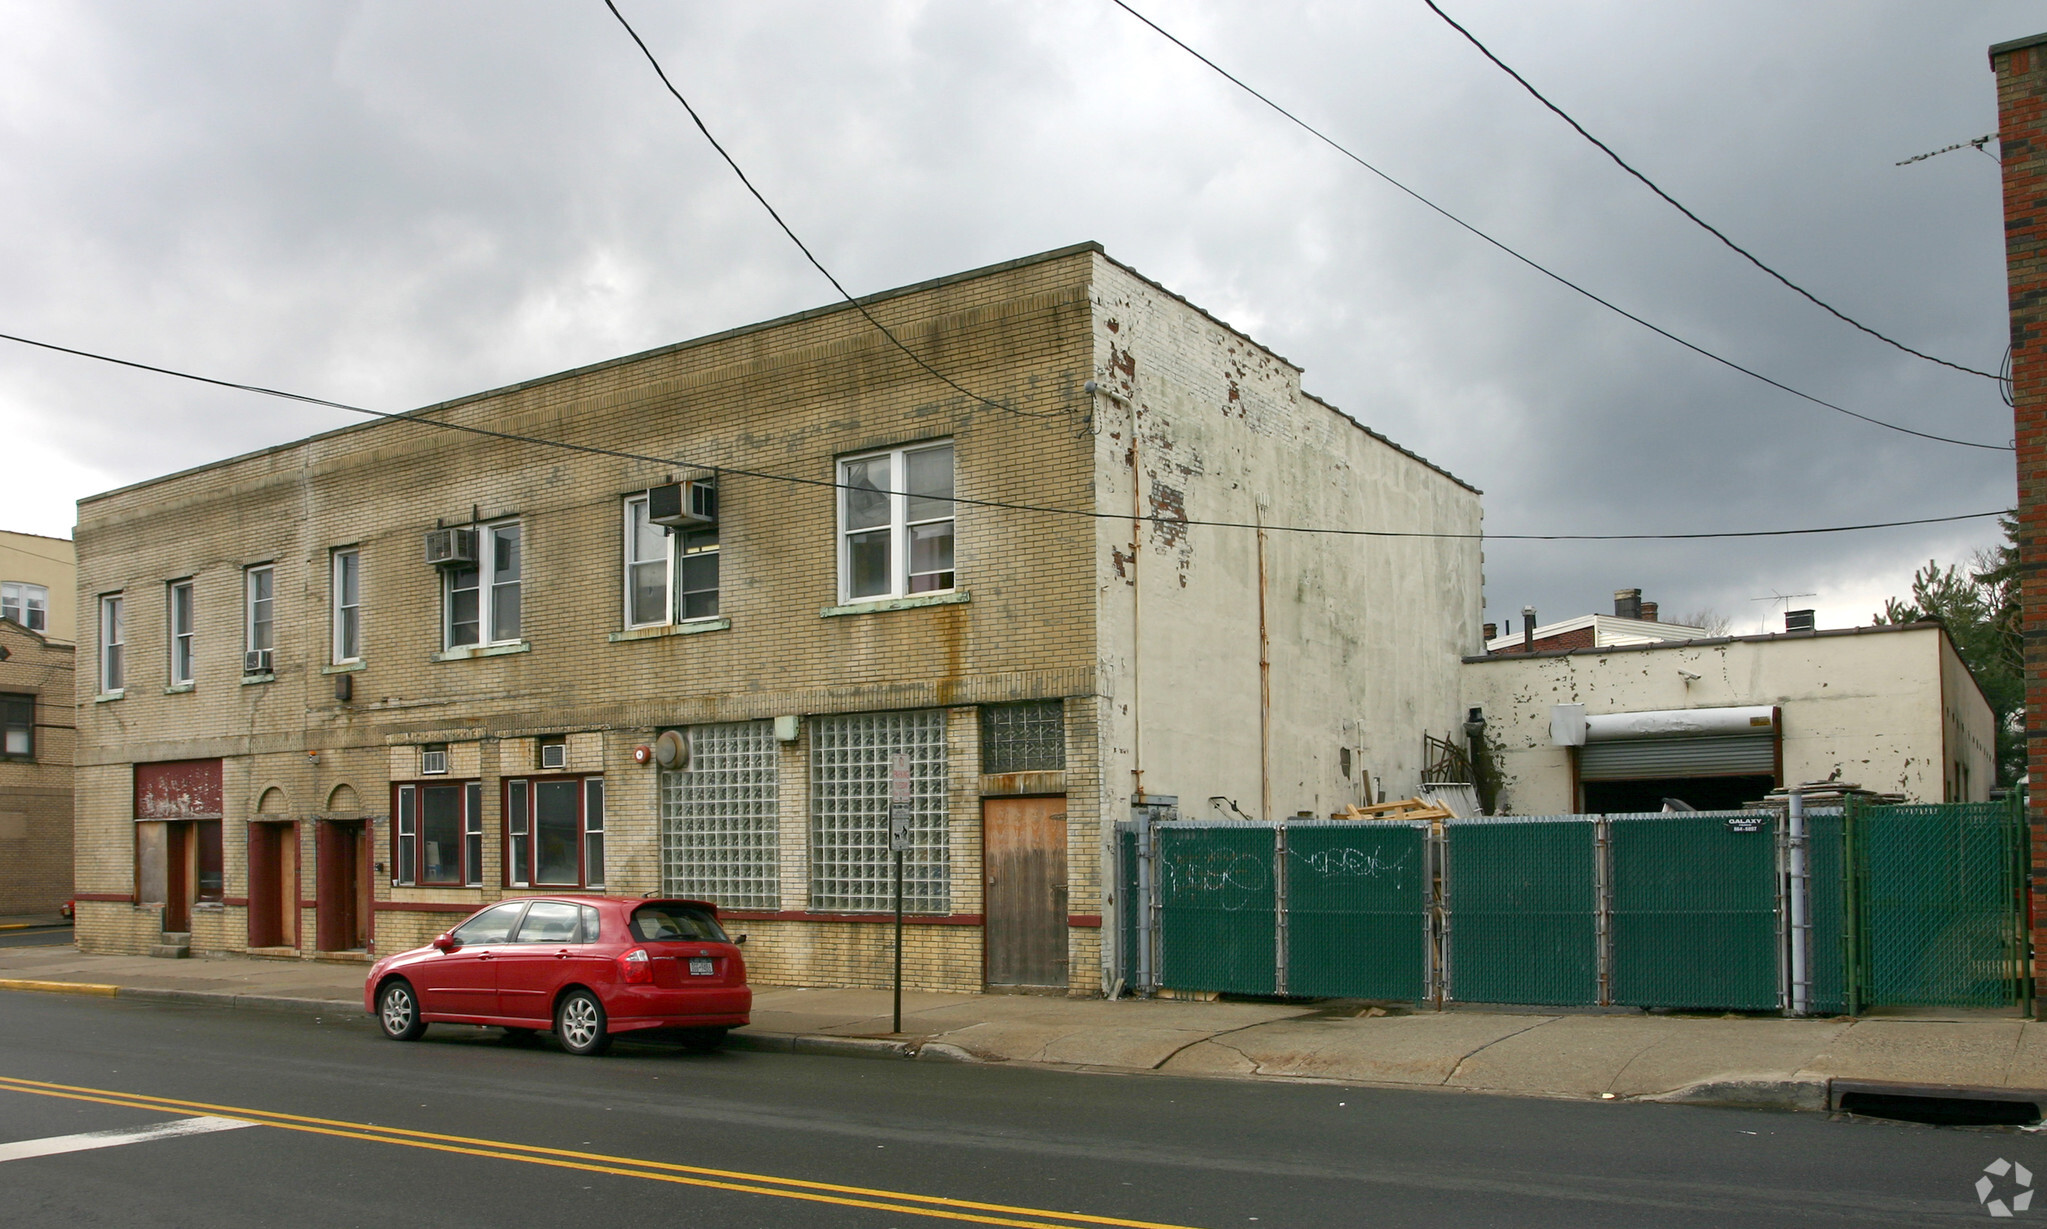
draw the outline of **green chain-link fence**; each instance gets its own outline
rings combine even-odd
[[[2028,1000],[2027,938],[2023,930],[2024,824],[2015,807],[2005,803],[1859,807],[1849,813],[1849,842],[1855,856],[1858,939],[1856,1006],[2009,1007]]]
[[[1781,1003],[1779,896],[1774,816],[1756,812],[1697,812],[1609,817],[1611,877],[1611,1000],[1614,1004],[1712,1010],[1768,1010]]]
[[[1285,826],[1286,859],[1287,992],[1291,995],[1418,1000],[1426,996],[1430,963],[1428,909],[1431,886],[1427,824],[1331,822],[1292,822]]]
[[[1277,993],[1275,832],[1268,824],[1157,827],[1154,877],[1159,901],[1159,982],[1163,987],[1265,995]]]
[[[1445,869],[1447,914],[1444,955],[1450,996],[1462,1001],[1538,1005],[1592,1005],[1599,1000],[1595,823],[1588,817],[1568,816],[1537,819],[1482,819],[1449,821],[1445,826]]]

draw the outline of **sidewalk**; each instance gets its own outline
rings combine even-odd
[[[1833,1080],[2034,1092],[2047,1110],[2047,1024],[1989,1015],[1822,1020],[1450,1011],[1383,1014],[1356,1006],[1243,1002],[1134,1001],[905,992],[903,1034],[891,1036],[889,992],[757,986],[752,1025],[731,1035],[734,1047],[822,1053],[852,1053],[964,1062],[1021,1062],[1095,1071],[1211,1077],[1312,1079],[1346,1084],[1436,1088],[1569,1098],[1639,1099],[1794,1109],[1827,1109]],[[180,960],[85,955],[68,946],[0,948],[0,990],[39,990],[359,1015],[364,964],[205,957]]]

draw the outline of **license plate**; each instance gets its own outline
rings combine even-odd
[[[710,958],[691,958],[689,964],[689,971],[691,976],[710,976],[714,974],[714,960]]]

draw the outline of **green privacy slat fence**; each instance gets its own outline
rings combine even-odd
[[[1277,991],[1276,894],[1274,877],[1275,833],[1271,826],[1243,824],[1194,827],[1158,827],[1155,873],[1159,904],[1159,984],[1176,989],[1271,995]]]
[[[1298,996],[1420,1000],[1427,994],[1429,949],[1426,921],[1430,884],[1427,825],[1382,823],[1295,823],[1286,825],[1287,993]]]
[[[1839,811],[1807,812],[1807,869],[1809,888],[1809,1013],[1817,1015],[1841,1014],[1849,1011],[1848,988],[1849,961],[1845,870],[1846,866],[1845,819]]]
[[[1451,996],[1461,1001],[1542,1005],[1591,1005],[1598,1001],[1597,895],[1594,823],[1586,817],[1564,817],[1552,820],[1453,821],[1445,826],[1448,915],[1445,958]]]
[[[1729,825],[1729,812],[1609,816],[1611,883],[1611,1000],[1614,1004],[1688,1009],[1769,1010],[1780,1004],[1778,893],[1774,820],[1765,816],[1755,831],[1736,831]]]
[[[1117,919],[1119,928],[1118,965],[1121,977],[1128,986],[1135,987],[1139,985],[1139,947],[1144,908],[1139,882],[1138,847],[1138,832],[1119,826],[1116,835],[1118,858]]]
[[[2021,925],[2023,827],[2017,812],[2004,803],[1863,807],[1853,817],[1861,955],[1860,994],[1870,1006],[2003,1007],[2022,1002],[2026,945]]]

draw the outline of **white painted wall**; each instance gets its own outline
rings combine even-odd
[[[1502,656],[1467,661],[1463,667],[1465,704],[1484,707],[1488,734],[1503,779],[1498,809],[1512,814],[1554,814],[1575,810],[1568,750],[1550,743],[1550,709],[1557,703],[1584,703],[1587,714],[1763,704],[1781,707],[1785,782],[1837,779],[1923,801],[1948,800],[1956,760],[1967,766],[1967,801],[1984,800],[1995,783],[1993,714],[1941,629],[1931,624],[1808,635],[1770,636],[1552,655]]]
[[[1479,493],[1362,429],[1351,419],[1300,390],[1300,369],[1113,262],[1097,256],[1094,288],[1097,381],[1117,396],[1096,396],[1097,508],[1118,517],[1098,525],[1098,643],[1106,814],[1126,813],[1139,765],[1145,793],[1177,795],[1185,815],[1209,814],[1208,797],[1226,795],[1255,817],[1283,816],[1305,810],[1320,814],[1359,800],[1364,771],[1393,798],[1418,790],[1422,734],[1460,731],[1459,661],[1480,648],[1480,551],[1476,539],[1382,538],[1287,533],[1284,525],[1477,534],[1480,522]],[[1270,665],[1270,773],[1261,788],[1259,535],[1254,529],[1147,524],[1132,544],[1133,465],[1141,515],[1266,524],[1264,594]],[[1352,749],[1352,774],[1341,772],[1341,749]]]

